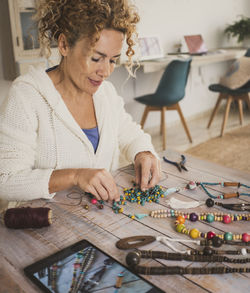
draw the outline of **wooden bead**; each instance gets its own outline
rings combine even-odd
[[[194,228],[195,229],[191,229],[189,234],[191,238],[195,239],[199,237],[200,232],[196,229]]]
[[[242,241],[245,242],[249,242],[250,240],[250,235],[246,233],[243,233],[242,236]]]
[[[224,215],[223,218],[223,223],[228,224],[231,222],[231,217],[228,215]]]
[[[177,218],[177,222],[180,224],[184,224],[185,222],[185,218],[182,216],[178,216]]]

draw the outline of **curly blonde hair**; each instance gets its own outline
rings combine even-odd
[[[73,47],[78,40],[87,37],[90,41],[90,46],[94,46],[95,42],[99,40],[100,32],[104,29],[112,29],[120,31],[124,33],[128,47],[126,53],[131,64],[134,53],[133,46],[135,45],[136,29],[136,25],[140,19],[135,7],[127,0],[39,0],[35,17],[38,24],[39,34],[39,40],[42,48],[50,55],[50,45],[53,41],[57,41],[60,34],[62,33],[66,36],[69,46]]]

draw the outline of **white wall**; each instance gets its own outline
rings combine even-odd
[[[174,45],[180,43],[181,39],[183,35],[202,34],[208,49],[223,47],[228,47],[238,45],[236,40],[228,40],[224,33],[225,26],[236,20],[239,15],[250,16],[250,0],[143,0],[135,0],[141,19],[138,28],[139,35],[158,35],[161,40],[163,48],[165,53],[175,51]],[[230,63],[231,62],[222,62],[191,69],[186,91],[186,95],[180,104],[186,118],[191,118],[212,108],[216,102],[217,95],[208,91],[208,85],[218,81],[220,76],[224,74]],[[121,88],[122,82],[126,76],[124,69],[116,69],[116,76],[112,75],[111,80],[116,84],[120,94],[124,97],[126,104],[126,108],[132,115],[135,120],[139,122],[141,118],[144,106],[138,103],[134,102],[133,98],[154,91],[161,76],[162,72],[144,74],[141,68],[138,70],[136,81],[132,79],[127,82],[123,88]],[[145,128],[159,125],[160,119],[159,113],[151,113],[146,122]],[[174,112],[167,112],[166,121],[170,124],[175,121],[179,120],[178,114]]]
[[[144,35],[159,35],[165,52],[170,52],[174,50],[174,45],[180,42],[182,36],[186,34],[194,34],[201,33],[209,49],[218,47],[235,45],[235,41],[228,41],[223,32],[226,25],[237,19],[237,16],[242,15],[250,16],[250,0],[134,0],[139,12],[141,19],[138,28],[139,34]],[[207,90],[207,86],[213,82],[217,82],[220,76],[223,75],[229,63],[224,62],[191,69],[190,75],[186,91],[185,99],[181,101],[181,106],[186,118],[189,118],[213,107],[216,99],[216,95],[211,93]],[[124,82],[128,75],[124,68],[120,67],[115,71],[110,79],[115,85],[119,93],[123,96],[127,109],[136,121],[140,121],[144,106],[134,102],[133,97],[154,91],[161,76],[162,72],[144,74],[141,68],[138,70],[136,79],[130,78],[124,85]],[[11,82],[9,79],[12,75],[13,69],[13,54],[10,41],[10,32],[9,21],[6,14],[7,0],[0,0],[0,102],[2,101],[7,92]],[[159,115],[152,113],[147,121],[146,127],[154,126],[159,124]],[[168,113],[166,118],[167,123],[171,123],[179,119],[176,113]]]

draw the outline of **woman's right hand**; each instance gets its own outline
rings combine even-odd
[[[86,168],[84,169],[78,169],[76,170],[75,179],[75,185],[76,185],[86,192],[90,193],[95,196],[97,200],[111,201],[116,200],[114,201],[118,201],[120,200],[120,196],[115,182],[114,179],[110,173],[105,169],[94,169]]]

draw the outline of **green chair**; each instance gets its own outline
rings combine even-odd
[[[145,105],[146,106],[140,123],[143,129],[147,116],[150,111],[161,111],[161,124],[160,128],[163,139],[163,149],[166,150],[166,139],[165,116],[165,110],[177,110],[187,135],[190,142],[192,142],[192,139],[184,117],[180,108],[179,101],[183,99],[185,95],[185,90],[190,69],[190,65],[192,60],[191,58],[184,60],[174,60],[169,63],[164,72],[155,93],[142,96],[134,98],[136,101]]]
[[[207,126],[207,128],[209,128],[217,112],[222,100],[225,99],[227,100],[226,107],[222,124],[220,136],[222,137],[224,133],[225,127],[228,119],[230,108],[232,102],[235,101],[238,103],[239,113],[240,124],[242,125],[243,123],[243,110],[242,101],[245,101],[247,104],[250,111],[250,100],[249,96],[250,88],[250,81],[243,86],[237,89],[231,89],[220,84],[212,84],[208,87],[210,91],[216,92],[220,94],[219,95],[215,106],[213,110]],[[245,54],[246,57],[250,57],[250,49],[248,49]]]

